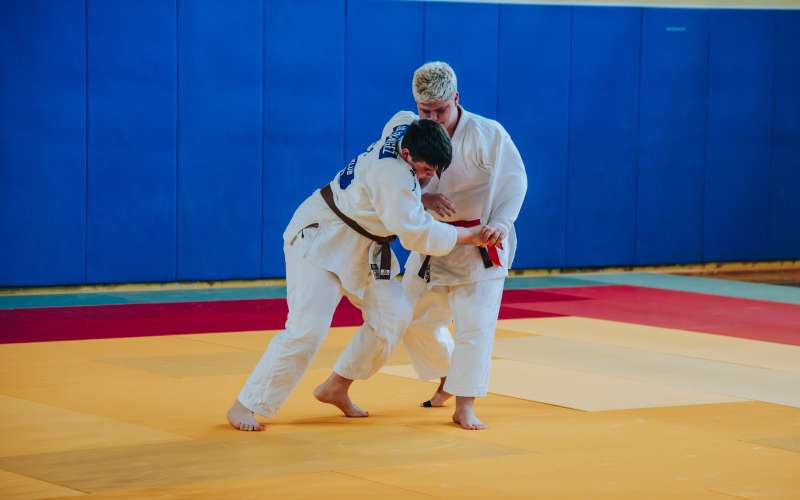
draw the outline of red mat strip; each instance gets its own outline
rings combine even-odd
[[[632,286],[591,286],[569,288],[569,294],[585,300],[553,301],[527,304],[519,302],[507,306],[513,308],[541,311],[570,316],[576,316],[708,333],[795,345],[800,345],[800,306],[791,304],[658,289]]]
[[[286,299],[263,299],[259,300],[215,301],[152,304],[137,304],[5,310],[0,310],[0,343],[10,343],[133,337],[196,333],[267,330],[282,329],[288,312]],[[500,318],[526,318],[559,316],[559,314],[541,312],[529,307],[533,304],[555,301],[584,300],[581,298],[563,294],[530,290],[510,290],[505,293]],[[331,326],[356,326],[362,324],[361,313],[345,299],[339,304]],[[525,309],[505,307],[506,303],[525,303]]]

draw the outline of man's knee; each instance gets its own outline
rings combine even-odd
[[[492,344],[495,335],[495,331],[493,327],[474,328],[462,331],[456,331],[455,340],[455,345],[468,348],[482,348]]]
[[[299,322],[287,323],[285,330],[278,334],[277,338],[288,348],[295,350],[309,350],[315,352],[322,344],[327,334],[329,322],[311,320]]]
[[[391,345],[395,345],[405,333],[411,324],[413,316],[413,308],[410,302],[404,298],[394,301],[392,305],[379,313],[380,325],[376,325],[376,330],[380,336],[384,337]]]

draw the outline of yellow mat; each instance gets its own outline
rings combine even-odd
[[[29,477],[11,473],[6,471],[0,470],[0,498],[7,499],[16,499],[20,500],[24,499],[57,498],[73,498],[77,496],[87,496],[85,493],[45,482],[36,480]]]
[[[698,404],[739,401],[743,400],[718,394],[703,393],[689,389],[678,390],[668,387],[594,374],[502,359],[493,359],[491,367],[491,376],[488,389],[493,393],[576,409],[590,411]],[[412,365],[386,366],[380,372],[410,378],[415,378]]]
[[[509,320],[501,320],[498,325],[506,331],[539,335],[611,345],[667,354],[671,354],[783,371],[800,372],[800,347],[740,338],[648,326],[603,320],[574,317],[559,317]]]
[[[586,341],[541,336],[532,338],[498,339],[495,343],[494,356],[530,364],[666,387],[681,393],[696,392],[725,396],[735,399],[751,399],[800,407],[800,372],[776,370],[678,355],[648,351]]]
[[[547,403],[533,395],[510,397],[493,393],[477,402],[479,414],[490,428],[479,432],[464,431],[450,422],[452,408],[420,409],[419,402],[428,398],[437,385],[385,373],[354,383],[351,396],[371,414],[367,419],[349,419],[312,399],[313,388],[329,374],[333,362],[356,329],[333,329],[316,360],[281,411],[262,434],[232,431],[223,416],[274,331],[7,345],[0,347],[0,499],[66,498],[185,499],[341,498],[590,498],[785,499],[800,498],[800,454],[797,450],[800,408],[757,402],[695,404],[708,395],[673,389],[673,402],[685,397],[680,406],[604,411],[581,411]],[[548,388],[553,399],[563,398],[594,377],[593,391],[599,400],[615,401],[624,386],[642,402],[666,403],[669,392],[651,382],[637,382],[584,371],[531,363],[535,360],[497,359],[493,378],[514,380],[520,393],[528,389],[525,379],[543,369],[563,371]],[[497,345],[565,340],[538,328],[502,323]],[[387,371],[409,364],[403,348],[392,354]],[[631,348],[614,342],[593,340],[600,347]],[[652,347],[650,354],[672,355]]]

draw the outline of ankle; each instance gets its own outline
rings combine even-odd
[[[456,412],[472,412],[474,407],[474,403],[475,397],[466,397],[456,396]]]
[[[335,372],[332,372],[328,379],[320,386],[328,391],[337,392],[347,392],[353,380],[344,377]]]

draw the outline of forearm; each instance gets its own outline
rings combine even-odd
[[[463,244],[478,245],[480,242],[480,231],[481,227],[463,228],[465,227],[457,227],[457,233],[456,244]]]

